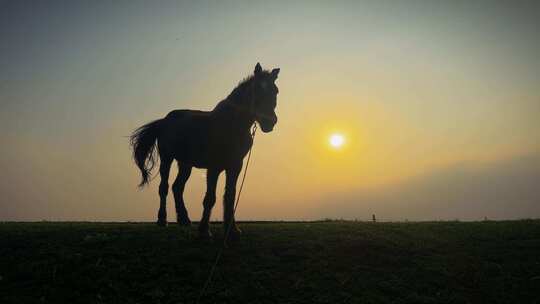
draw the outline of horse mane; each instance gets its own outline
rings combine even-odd
[[[231,104],[240,105],[245,99],[243,98],[247,88],[250,83],[254,80],[255,76],[256,75],[252,74],[242,79],[226,98],[218,103],[214,109],[217,110],[221,109],[225,106]],[[265,74],[269,75],[270,71],[266,70],[262,70],[261,74]]]

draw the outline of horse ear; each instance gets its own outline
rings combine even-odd
[[[278,77],[278,75],[280,71],[280,68],[276,68],[271,71],[271,75],[275,81]]]
[[[256,75],[262,72],[262,68],[260,64],[261,63],[257,63],[255,67],[254,74]]]

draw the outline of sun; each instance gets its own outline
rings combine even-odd
[[[332,148],[338,149],[342,147],[343,146],[345,142],[345,138],[342,134],[338,133],[333,133],[329,138],[329,143]]]

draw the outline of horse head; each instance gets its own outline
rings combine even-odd
[[[277,79],[280,69],[276,68],[271,71],[267,71],[262,69],[261,65],[258,62],[254,71],[252,86],[252,92],[253,96],[252,101],[252,111],[255,119],[259,124],[263,132],[267,133],[273,130],[274,127],[277,122],[277,116],[275,112],[275,109],[277,105],[277,95],[279,91],[275,83]]]

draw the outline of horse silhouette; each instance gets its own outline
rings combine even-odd
[[[135,162],[143,176],[139,188],[149,183],[150,174],[159,157],[160,161],[159,170],[161,181],[159,187],[160,204],[156,224],[163,226],[167,225],[166,202],[169,186],[168,181],[171,164],[176,159],[178,166],[178,174],[172,186],[175,203],[178,225],[191,225],[183,197],[185,185],[190,176],[193,167],[207,169],[206,179],[207,187],[203,202],[204,210],[198,229],[202,237],[211,237],[209,222],[211,211],[216,201],[216,185],[221,172],[226,171],[226,181],[224,199],[224,214],[223,221],[225,231],[230,231],[232,237],[238,236],[241,232],[236,225],[234,217],[234,206],[237,180],[243,164],[243,159],[254,143],[249,129],[256,121],[265,133],[272,131],[278,119],[275,112],[278,90],[275,84],[280,68],[271,71],[263,70],[258,62],[254,74],[243,80],[224,100],[220,101],[212,111],[184,110],[175,110],[167,114],[165,118],[153,121],[135,130],[130,138]]]

